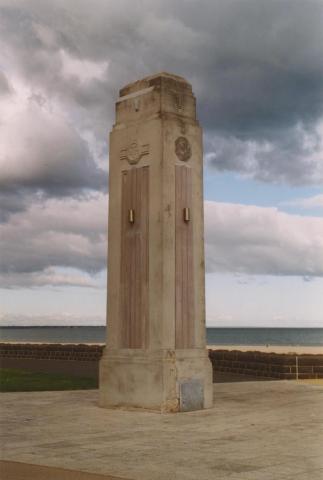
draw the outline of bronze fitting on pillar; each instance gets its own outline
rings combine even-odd
[[[129,209],[128,212],[128,219],[129,223],[133,224],[135,221],[135,214],[134,209]]]
[[[190,209],[187,207],[186,206],[183,210],[183,218],[186,223],[188,223],[190,220]]]

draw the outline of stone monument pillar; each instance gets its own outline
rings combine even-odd
[[[198,410],[212,406],[212,371],[205,344],[204,249],[203,226],[202,143],[202,131],[196,119],[196,105],[191,86],[184,78],[166,73],[161,73],[140,80],[121,89],[116,105],[116,122],[110,135],[108,258],[108,308],[107,317],[108,329],[107,344],[100,365],[100,406],[105,407],[141,408],[164,412],[172,412]]]

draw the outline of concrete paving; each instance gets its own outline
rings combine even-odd
[[[1,443],[2,447],[2,458],[10,467],[10,461],[23,463],[64,469],[64,471],[80,471],[135,480],[207,480],[211,479],[232,480],[323,480],[323,386],[287,381],[261,382],[228,383],[214,384],[214,408],[204,411],[174,414],[161,414],[139,411],[122,411],[101,409],[97,405],[98,391],[5,393],[1,395],[2,405]],[[26,466],[24,479],[33,478],[53,478],[48,475],[29,476],[30,467]]]
[[[66,469],[36,465],[18,462],[2,461],[0,463],[0,476],[1,480],[126,480],[113,476],[89,473]]]

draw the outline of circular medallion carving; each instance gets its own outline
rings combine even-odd
[[[175,144],[175,152],[180,161],[186,161],[190,158],[192,153],[190,144],[186,137],[181,136],[176,139]]]

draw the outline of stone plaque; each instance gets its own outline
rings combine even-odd
[[[204,392],[202,380],[196,379],[188,380],[180,383],[180,411],[190,411],[199,410],[204,408]]]

